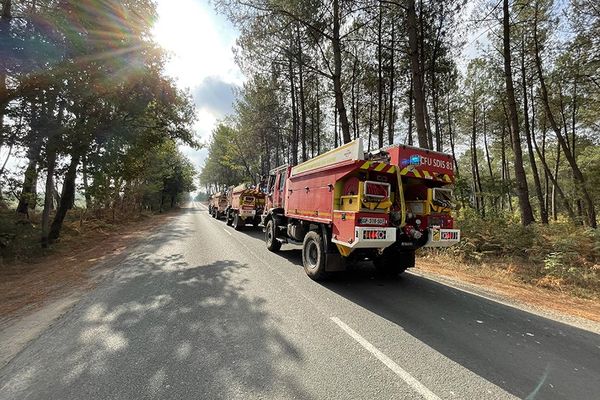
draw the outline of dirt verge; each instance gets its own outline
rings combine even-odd
[[[58,243],[50,254],[35,259],[31,262],[18,262],[0,267],[0,324],[32,312],[46,302],[67,296],[78,290],[85,291],[94,285],[93,274],[89,273],[90,269],[102,262],[110,260],[113,265],[125,256],[125,251],[136,244],[140,238],[147,236],[148,232],[174,218],[178,212],[174,211],[168,213],[150,216],[140,220],[116,226],[109,232],[99,229],[89,229],[76,236],[67,236]]]
[[[558,290],[539,287],[520,281],[517,275],[512,273],[510,268],[494,268],[484,265],[472,266],[453,262],[442,257],[428,257],[418,260],[416,270],[446,278],[452,281],[468,283],[499,296],[508,299],[530,306],[535,309],[545,310],[551,313],[558,313],[568,317],[574,317],[592,321],[600,322],[600,299],[595,298],[591,299],[578,298],[568,291],[562,292]]]

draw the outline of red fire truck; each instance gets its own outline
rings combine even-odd
[[[387,265],[398,274],[414,264],[414,251],[405,251],[396,245],[398,227],[402,225],[404,218],[401,185],[396,167],[386,162],[365,159],[361,140],[359,139],[293,167],[281,166],[271,172],[268,184],[267,202],[263,219],[267,248],[272,251],[278,251],[283,243],[302,244],[302,258],[305,271],[312,279],[321,279],[330,271],[344,270],[348,258],[370,259],[380,266]],[[398,261],[393,264],[387,262],[392,252]],[[393,250],[385,250],[393,246]]]
[[[455,182],[454,173],[454,161],[451,155],[443,153],[405,145],[393,145],[382,150],[389,155],[391,163],[398,167],[402,183],[406,208],[406,224],[403,229],[404,233],[418,232],[428,238],[425,247],[439,247],[450,246],[460,241],[460,231],[454,228],[454,221],[451,213],[454,208],[452,188]]]
[[[225,214],[225,212],[227,205],[227,198],[226,194],[222,192],[218,192],[209,197],[209,204],[208,208],[209,214],[218,219],[222,218]]]
[[[225,211],[227,225],[233,225],[234,229],[239,230],[244,226],[249,223],[256,227],[260,223],[265,201],[265,195],[261,192],[253,188],[248,184],[243,184],[236,187],[231,187],[228,193],[227,201],[228,205]]]
[[[417,181],[411,181],[401,162],[390,162],[390,153],[382,151],[371,155],[364,155],[361,139],[359,139],[293,167],[285,165],[272,170],[268,182],[268,192],[263,220],[267,248],[273,252],[279,251],[283,243],[301,244],[303,265],[306,272],[313,279],[321,279],[330,271],[342,271],[350,260],[372,260],[377,268],[398,275],[415,264],[415,250],[426,245],[437,245],[443,241],[433,234],[430,225],[444,236],[443,244],[455,243],[459,238],[457,230],[446,229],[447,223],[442,226],[431,225],[443,217],[431,215],[431,210],[440,211],[438,201],[429,200],[420,214],[408,215],[403,182],[409,185],[411,211],[416,208],[416,202],[421,200],[417,193]],[[449,204],[444,203],[443,211],[451,208]],[[449,231],[453,235],[450,241],[447,236]],[[429,193],[427,187],[423,193]]]

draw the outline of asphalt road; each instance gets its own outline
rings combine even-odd
[[[102,283],[0,370],[0,399],[250,399],[254,398],[343,399],[414,399],[420,398],[503,399],[514,398],[565,399],[600,399],[600,336],[507,306],[410,274],[396,280],[380,280],[367,265],[324,284],[314,283],[303,273],[300,250],[285,246],[279,255],[266,251],[261,232],[249,227],[241,233],[210,217],[202,206],[195,204],[167,226],[148,236]]]

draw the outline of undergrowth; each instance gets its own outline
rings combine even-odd
[[[548,225],[536,224],[524,227],[512,219],[499,217],[483,219],[472,213],[467,213],[456,222],[461,230],[461,240],[460,244],[450,248],[432,251],[432,255],[441,254],[450,257],[460,263],[475,265],[482,264],[491,265],[495,268],[511,268],[511,272],[523,281],[539,286],[561,290],[568,290],[580,297],[600,297],[600,231],[564,222],[555,222]]]
[[[144,213],[127,214],[119,213],[114,213],[110,210],[97,210],[93,212],[89,212],[84,209],[74,209],[67,213],[61,232],[61,237],[54,245],[46,249],[41,248],[41,214],[31,211],[28,219],[18,216],[14,209],[0,209],[0,267],[20,261],[33,262],[48,254],[52,254],[57,247],[76,240],[85,240],[85,235],[89,233],[99,233],[109,235],[121,226],[136,220],[147,218],[150,214]]]

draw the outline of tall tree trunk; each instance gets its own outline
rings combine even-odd
[[[558,176],[555,174],[553,174],[549,167],[545,158],[542,154],[536,141],[533,137],[533,144],[536,151],[544,169],[549,177],[553,184],[553,191],[557,192],[563,203],[564,208],[568,215],[568,216],[573,223],[577,223],[577,219],[570,204],[568,199],[565,195],[558,183]],[[554,201],[553,202],[553,210],[555,208]]]
[[[529,200],[528,186],[523,163],[518,116],[514,90],[511,62],[509,0],[503,0],[503,37],[504,69],[506,84],[507,102],[510,119],[510,130],[512,138],[512,144],[514,156],[514,161],[516,188],[518,198],[521,217],[521,223],[526,226],[534,222],[533,212]]]
[[[505,142],[506,132],[506,127],[504,123],[502,124],[501,145],[501,185],[502,183],[501,190],[501,210],[505,210],[504,196],[507,178],[507,174],[506,173],[507,169],[506,162],[506,146]]]
[[[524,128],[530,164],[534,181],[534,185],[540,211],[540,219],[543,224],[548,224],[548,215],[543,196],[540,178],[532,144],[532,137],[533,133],[529,121],[529,109],[527,89],[527,82],[525,64],[525,38],[523,35],[521,43],[521,77],[523,101],[523,108]]]
[[[395,74],[395,53],[394,49],[395,45],[395,25],[393,22],[391,25],[390,62],[389,104],[388,121],[388,144],[392,145],[394,141],[394,131],[395,121],[394,117],[395,113],[394,100]]]
[[[536,6],[534,22],[534,32],[535,62],[539,80],[541,96],[545,111],[546,116],[551,128],[555,132],[558,141],[572,170],[573,175],[577,188],[580,192],[586,204],[588,221],[589,226],[593,228],[597,228],[596,213],[595,206],[587,188],[585,178],[578,165],[574,156],[571,152],[565,140],[550,108],[549,99],[542,68],[542,64],[540,55],[539,42],[537,30],[538,10]]]
[[[409,107],[408,128],[407,139],[408,145],[412,146],[413,144],[413,90],[414,84],[413,86],[412,74],[410,77],[410,85],[408,99]]]
[[[483,121],[483,127],[484,147],[485,153],[489,174],[492,181],[494,180],[494,178],[491,160],[488,143],[487,136],[487,128],[486,111],[485,106],[482,113]]]
[[[448,95],[447,105],[448,123],[448,127],[449,141],[455,170],[455,174],[458,178],[459,174],[459,168],[456,155],[455,149],[455,145],[454,134],[452,126],[452,117],[450,103],[450,98]]]
[[[334,147],[337,148],[339,144],[338,139],[338,111],[337,107],[334,107]]]
[[[298,134],[298,120],[297,115],[296,96],[296,92],[294,74],[294,70],[292,60],[290,57],[288,66],[289,68],[290,86],[292,109],[292,139],[290,144],[291,150],[291,164],[294,165],[298,164],[298,142],[297,138]]]
[[[333,28],[332,49],[334,61],[334,67],[333,80],[336,106],[338,111],[343,138],[343,142],[347,143],[351,141],[350,128],[346,110],[344,103],[341,81],[342,65],[342,55],[340,33],[340,19],[339,0],[333,0]]]
[[[53,197],[55,189],[54,184],[54,176],[56,161],[56,150],[53,139],[50,138],[47,147],[47,173],[44,198],[44,206],[42,214],[41,228],[42,228],[41,244],[44,249],[49,245],[50,212],[53,208]]]
[[[417,134],[419,146],[423,148],[429,148],[428,134],[425,122],[425,100],[423,76],[423,70],[421,66],[419,50],[419,41],[417,27],[417,20],[415,2],[414,0],[408,0],[406,10],[407,26],[410,52],[411,68],[413,87],[413,96],[415,104],[415,119],[417,130]]]
[[[316,89],[316,103],[317,111],[316,109],[317,115],[317,154],[321,154],[321,111],[320,106],[319,85],[319,81],[317,76]]]
[[[6,101],[5,100],[7,97],[6,74],[4,70],[4,66],[2,65],[3,61],[0,61],[0,149],[4,143],[5,139],[4,134],[4,121],[6,105]],[[0,25],[4,23],[0,20]]]
[[[29,209],[34,209],[36,204],[36,189],[38,174],[37,168],[38,164],[37,158],[40,154],[36,153],[31,155],[30,153],[28,165],[25,171],[21,192],[17,209],[17,213],[29,219]]]
[[[315,155],[315,109],[314,104],[311,108],[311,114],[310,119],[311,117],[310,143],[310,149],[311,157],[312,159]]]
[[[71,153],[71,162],[64,177],[63,186],[60,203],[57,209],[55,217],[51,225],[48,237],[49,237],[49,242],[51,243],[58,239],[63,225],[64,220],[68,211],[73,207],[75,198],[75,183],[77,171],[81,156],[75,149],[72,155]]]
[[[307,124],[305,101],[303,67],[303,60],[302,45],[301,41],[299,28],[297,26],[297,40],[299,64],[299,95],[300,103],[301,125],[302,161],[306,161],[308,159],[307,155],[306,132],[306,126]]]
[[[8,66],[5,63],[9,60],[0,60],[0,146],[3,142],[2,131],[4,123],[5,108],[8,102],[8,93],[6,83]],[[10,21],[12,17],[12,4],[11,0],[2,0],[2,6],[0,14],[0,40],[5,41],[8,39],[10,26]]]
[[[90,209],[92,205],[91,196],[89,189],[88,171],[87,158],[85,155],[82,160],[82,178],[84,191],[84,195],[86,203],[86,208]]]
[[[359,139],[360,135],[360,91],[361,87],[360,82],[357,82],[356,91],[356,97],[355,114],[356,112],[355,120],[356,118],[355,125],[356,123],[355,130],[356,128],[354,137]],[[357,66],[357,71],[358,69],[358,64]]]
[[[478,161],[477,146],[477,122],[476,107],[477,105],[474,101],[472,104],[472,129],[471,142],[472,164],[472,171],[474,183],[476,204],[477,211],[480,212],[482,217],[485,218],[485,204],[481,182],[481,178]]]
[[[0,59],[0,149],[5,142],[4,131],[4,120],[6,109],[8,102],[8,93],[6,81],[7,79],[7,65],[5,64],[7,60]],[[10,26],[10,21],[12,17],[11,10],[12,5],[11,0],[2,0],[2,7],[0,11],[0,41],[8,41]],[[2,205],[2,188],[0,184],[0,205]],[[12,151],[13,146],[11,142],[9,154],[6,160],[8,160]],[[2,172],[3,172],[6,161],[2,168]]]
[[[557,143],[556,154],[556,158],[554,171],[554,175],[558,181],[558,179],[559,170],[561,159],[561,148],[559,143]],[[556,205],[556,185],[553,185],[553,217],[554,221],[558,221],[558,209]],[[578,222],[581,224],[581,221]]]
[[[358,131],[357,126],[358,122],[357,115],[357,108],[356,104],[358,100],[356,92],[357,81],[357,77],[358,57],[355,55],[353,63],[352,73],[351,90],[351,113],[352,125],[353,137],[355,140],[358,136]]]
[[[378,131],[378,148],[382,148],[384,146],[383,125],[383,78],[383,67],[382,44],[382,35],[383,3],[379,2],[378,31],[378,37],[377,54],[378,62],[377,66],[378,86],[378,125],[377,123]]]
[[[374,104],[373,98],[373,94],[371,91],[371,98],[369,104],[370,104],[369,113],[369,122],[368,127],[369,131],[368,136],[368,150],[366,151],[370,152],[371,150],[372,143],[373,125],[373,102]]]

